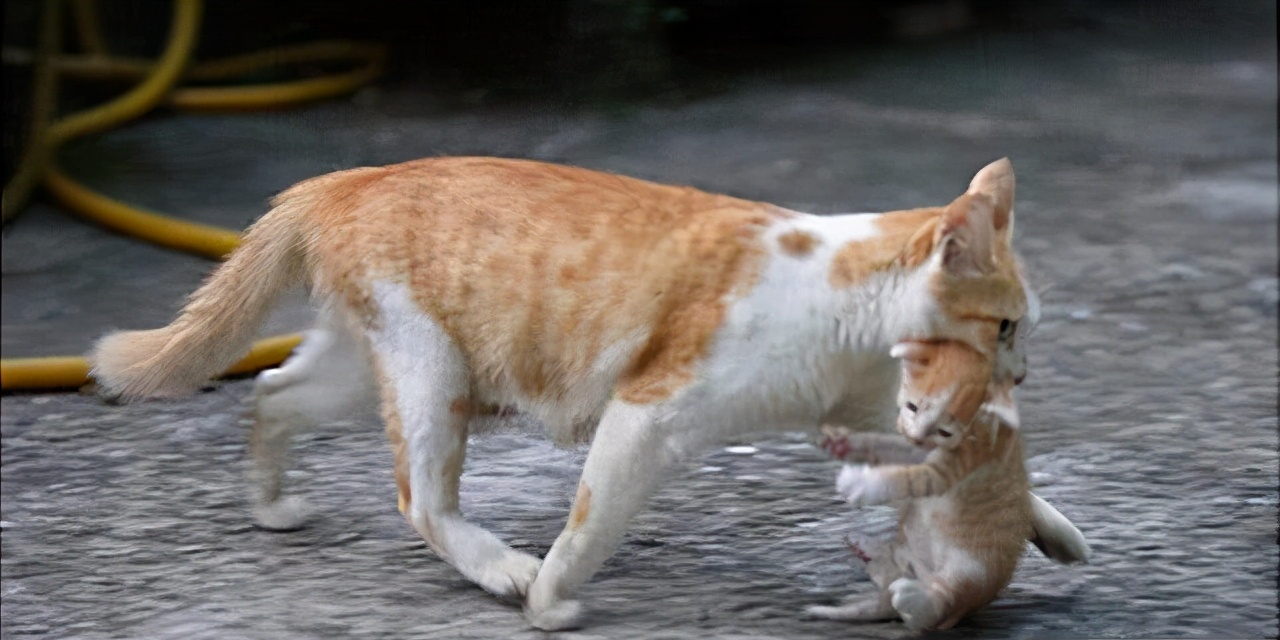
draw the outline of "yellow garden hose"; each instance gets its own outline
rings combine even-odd
[[[59,202],[77,214],[111,230],[174,249],[212,258],[222,258],[238,244],[239,232],[170,218],[116,201],[79,184],[56,168],[55,150],[70,139],[106,130],[139,116],[162,103],[188,110],[238,110],[276,108],[348,93],[373,79],[382,71],[383,48],[360,43],[324,42],[265,51],[188,66],[198,33],[202,6],[200,0],[175,0],[173,21],[165,50],[157,61],[110,57],[97,26],[94,0],[73,0],[76,32],[88,56],[60,56],[57,38],[61,25],[60,0],[46,0],[40,48],[35,57],[36,69],[33,107],[40,111],[33,116],[30,143],[22,166],[4,190],[3,215],[6,222],[21,206],[36,183],[42,184]],[[87,383],[89,366],[85,358],[73,357],[0,359],[0,386],[4,391],[73,388]],[[55,86],[57,74],[143,78],[134,89],[104,105],[49,123],[55,100]],[[257,86],[174,88],[180,78],[207,80],[239,76],[264,67],[311,61],[352,59],[365,63],[353,71],[308,79]],[[261,340],[227,374],[249,373],[281,362],[300,341],[300,336],[286,335]],[[22,62],[21,53],[5,51],[6,62]]]

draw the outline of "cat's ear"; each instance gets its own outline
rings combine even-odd
[[[1006,240],[1011,238],[1014,220],[1013,211],[1016,181],[1012,164],[1008,158],[1001,158],[980,170],[972,179],[967,193],[983,195],[991,199],[993,204],[992,217],[993,225],[999,236]]]
[[[936,228],[934,244],[935,250],[941,253],[941,266],[946,272],[959,276],[978,276],[992,271],[994,267],[992,252],[994,244],[1000,241],[994,222],[995,205],[989,195],[978,193],[965,193],[946,207]]]

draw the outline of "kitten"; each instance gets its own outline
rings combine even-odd
[[[837,491],[855,506],[902,502],[897,538],[887,543],[851,543],[851,550],[867,564],[867,571],[881,591],[834,607],[810,607],[810,613],[831,619],[872,621],[900,617],[912,629],[948,629],[970,613],[990,603],[1010,581],[1027,542],[1045,537],[1039,532],[1065,526],[1081,541],[1074,554],[1082,562],[1090,553],[1081,536],[1068,522],[1039,522],[1030,493],[1011,381],[992,379],[990,361],[964,344],[946,342],[902,344],[893,351],[903,359],[903,394],[910,397],[897,423],[903,437],[827,429],[824,445],[838,457],[864,463],[845,466],[837,481]],[[928,438],[919,437],[922,415],[944,422]],[[954,419],[976,404],[980,406],[972,423]]]
[[[1012,249],[1014,174],[1007,159],[992,163],[948,206],[878,214],[813,216],[762,203],[565,166],[495,158],[432,158],[395,165],[342,171],[305,181],[285,191],[167,328],[109,334],[94,348],[94,375],[104,392],[132,399],[186,393],[239,358],[282,290],[305,284],[319,312],[319,323],[284,366],[260,374],[255,390],[257,413],[251,444],[258,484],[256,518],[266,528],[299,527],[306,513],[300,501],[282,494],[286,452],[292,432],[343,416],[370,398],[378,398],[393,454],[401,511],[430,548],[470,579],[494,594],[524,597],[527,616],[540,629],[576,626],[582,607],[571,596],[615,550],[627,525],[675,462],[715,442],[778,430],[814,431],[827,419],[862,429],[881,428],[892,419],[899,374],[889,349],[901,340],[947,338],[998,353],[1013,376],[1026,369],[1017,341],[996,336],[1000,322],[1034,324],[1035,307]],[[486,405],[509,406],[538,418],[558,444],[592,442],[567,524],[544,561],[514,550],[460,514],[458,492],[471,416]]]

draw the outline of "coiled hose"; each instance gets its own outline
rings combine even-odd
[[[61,0],[44,0],[39,44],[35,55],[5,50],[5,63],[34,63],[31,129],[23,162],[3,192],[3,220],[8,223],[38,186],[43,186],[56,200],[72,212],[106,228],[159,245],[210,258],[222,258],[238,245],[239,232],[174,219],[111,199],[80,184],[61,171],[56,164],[56,150],[70,140],[114,128],[163,104],[176,109],[203,111],[274,109],[349,93],[379,76],[385,54],[382,46],[349,42],[323,42],[280,48],[190,65],[191,54],[197,41],[202,11],[202,0],[176,0],[166,48],[156,61],[110,56],[98,26],[96,0],[74,0],[72,6],[77,38],[86,55],[59,54],[63,13]],[[89,363],[80,356],[0,359],[0,387],[5,391],[78,388],[88,382]],[[105,104],[53,121],[59,76],[99,79],[141,79],[132,90]],[[351,60],[360,63],[354,70],[318,77],[270,84],[227,87],[177,87],[180,79],[207,81],[238,77],[266,67],[324,60]],[[247,356],[225,372],[229,375],[248,373],[280,363],[301,340],[296,334],[259,340]]]

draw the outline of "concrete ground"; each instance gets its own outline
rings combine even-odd
[[[899,208],[947,202],[988,160],[1010,155],[1019,173],[1018,244],[1043,295],[1044,319],[1031,348],[1031,373],[1021,395],[1030,464],[1039,493],[1075,520],[1094,546],[1093,564],[1068,569],[1030,553],[1003,597],[944,636],[971,638],[1275,637],[1277,633],[1277,114],[1275,3],[1239,1],[1148,16],[1145,3],[1112,5],[1092,27],[990,34],[821,58],[745,75],[694,101],[659,100],[591,108],[525,103],[455,109],[424,90],[388,88],[297,111],[262,114],[161,116],[67,150],[66,168],[112,196],[195,220],[240,227],[264,211],[266,198],[297,180],[337,168],[448,154],[488,154],[553,160],[702,188],[818,212]],[[249,382],[240,379],[182,400],[114,406],[74,393],[8,395],[0,399],[2,635],[92,638],[536,637],[513,607],[483,594],[429,552],[396,511],[389,451],[373,417],[321,430],[299,443],[294,490],[309,497],[322,516],[298,533],[268,533],[250,524],[242,477]],[[633,525],[620,551],[584,591],[594,610],[591,626],[566,638],[909,637],[899,624],[856,625],[803,619],[801,610],[868,586],[841,543],[845,532],[885,531],[893,515],[881,508],[852,513],[832,497],[836,467],[800,437],[781,436],[709,452],[670,481]],[[39,203],[3,235],[3,356],[82,352],[103,330],[160,326],[211,264],[108,234]],[[564,521],[584,452],[556,450],[533,434],[511,431],[474,441],[463,484],[464,509],[519,548],[543,555]],[[309,313],[293,298],[272,321],[271,331],[304,327]]]

